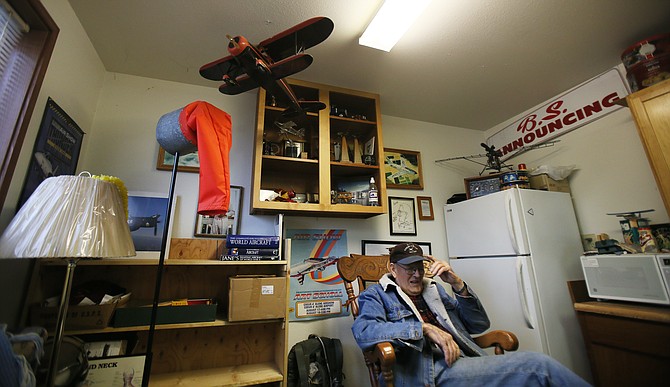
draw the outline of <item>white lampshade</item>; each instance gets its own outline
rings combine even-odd
[[[136,255],[128,225],[126,211],[117,187],[109,182],[86,176],[62,175],[45,179],[22,206],[0,238],[0,258],[90,258],[123,257]]]

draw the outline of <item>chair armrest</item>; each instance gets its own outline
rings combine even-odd
[[[495,347],[495,354],[502,354],[506,351],[514,351],[518,349],[519,344],[518,339],[514,333],[508,331],[498,330],[492,331],[474,338],[475,343],[482,348]]]
[[[377,386],[376,380],[378,373],[382,374],[388,387],[393,387],[394,380],[393,373],[393,367],[396,359],[395,356],[395,351],[391,343],[387,342],[379,343],[372,349],[368,351],[364,351],[364,357],[367,364],[373,366],[374,372],[371,371],[370,377],[372,386]]]

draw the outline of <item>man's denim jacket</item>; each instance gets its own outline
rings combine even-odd
[[[352,327],[353,336],[361,349],[368,350],[378,343],[387,341],[392,343],[396,351],[396,364],[394,368],[394,377],[396,386],[434,385],[433,355],[438,348],[431,348],[434,344],[424,341],[421,316],[409,298],[395,283],[390,274],[386,274],[379,282],[362,292],[358,299],[360,312]],[[487,354],[472,341],[470,334],[482,333],[491,325],[483,307],[473,290],[468,288],[469,296],[452,298],[446,291],[443,286],[431,279],[424,278],[423,296],[428,306],[433,312],[442,326],[451,334],[460,347],[462,356],[482,356]],[[434,356],[443,356],[440,352]]]

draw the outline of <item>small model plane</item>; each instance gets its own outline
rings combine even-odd
[[[154,215],[145,217],[129,216],[128,221],[127,221],[131,232],[138,230],[141,228],[154,228],[154,235],[157,235],[157,232],[160,214],[156,214]]]
[[[283,78],[303,70],[312,63],[313,57],[303,51],[324,41],[332,32],[334,25],[330,19],[325,17],[316,17],[305,21],[254,46],[243,36],[228,37],[229,41],[228,48],[229,56],[204,65],[200,69],[200,73],[204,78],[224,82],[219,88],[220,92],[229,95],[235,95],[259,87],[266,89],[279,102],[289,106],[282,114],[286,117],[294,117],[309,112],[314,112],[324,109],[327,105],[318,101],[300,101]]]
[[[306,259],[303,263],[296,265],[291,267],[291,273],[290,277],[297,278],[298,282],[302,285],[304,281],[304,276],[312,272],[321,271],[325,270],[326,267],[336,264],[339,257],[330,256],[328,257],[315,257]]]
[[[476,163],[485,167],[479,172],[480,177],[486,170],[492,170],[500,173],[502,169],[514,170],[514,167],[506,164],[500,160],[502,153],[500,150],[495,149],[495,145],[490,146],[484,143],[479,144],[486,150],[486,153],[473,155],[453,157],[434,161],[437,163],[462,159]],[[525,151],[535,149],[552,146],[560,140],[553,140],[540,144],[524,147],[516,153],[516,156]],[[475,160],[475,159],[487,157],[486,163]]]

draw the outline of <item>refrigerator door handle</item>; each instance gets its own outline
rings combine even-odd
[[[523,275],[523,260],[521,257],[517,257],[517,269],[516,273],[519,296],[521,304],[524,317],[527,327],[531,329],[535,329],[535,324],[530,314],[528,306],[528,302],[526,294],[526,288]]]
[[[518,243],[518,239],[516,235],[516,229],[514,224],[512,202],[513,199],[511,194],[508,194],[507,197],[506,218],[507,222],[509,236],[512,243],[512,246],[514,250],[516,255],[520,255]]]

